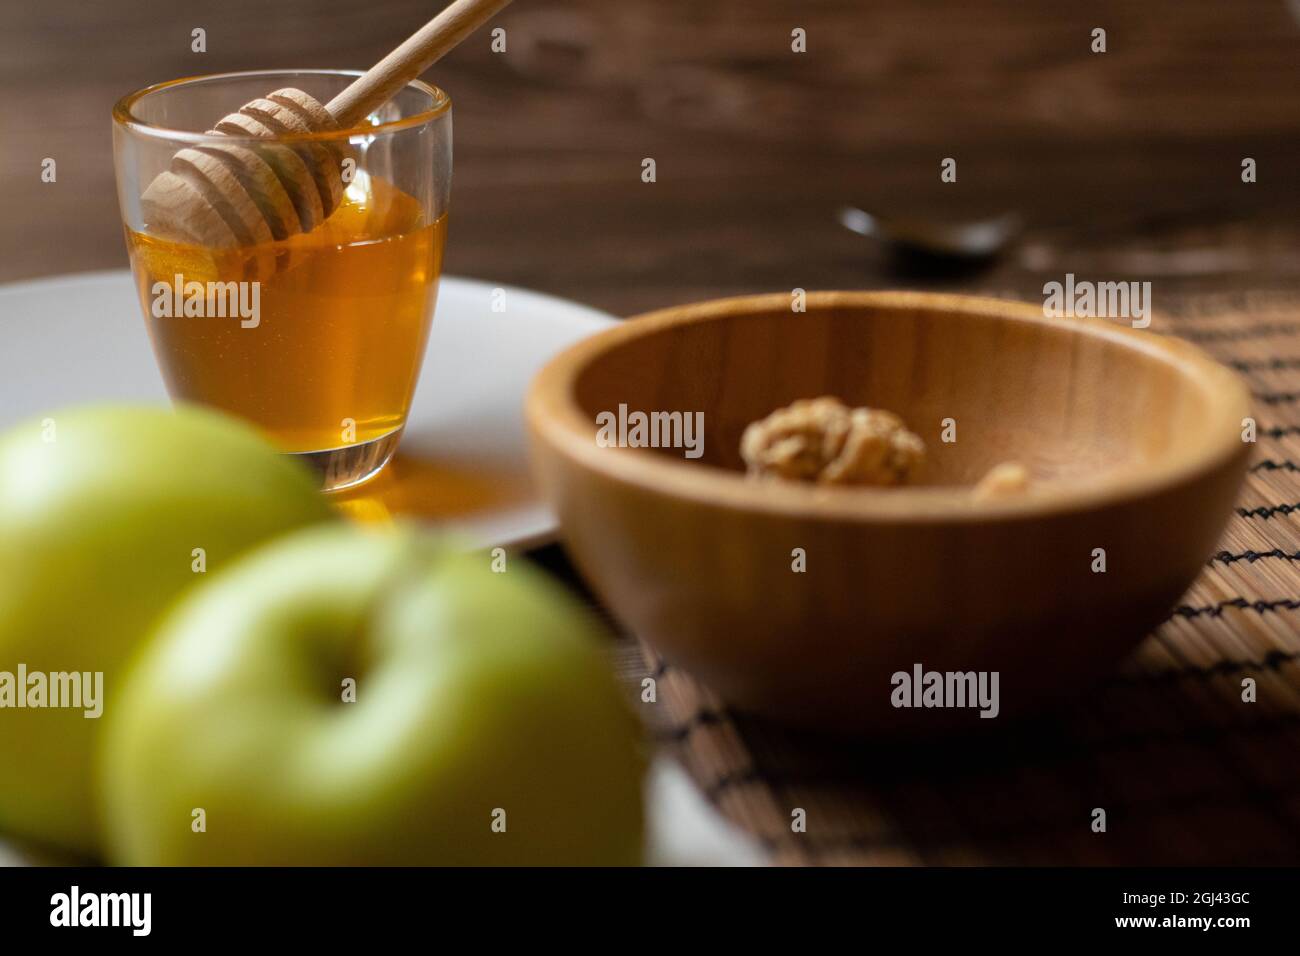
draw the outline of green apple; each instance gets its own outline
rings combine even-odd
[[[591,618],[556,587],[517,559],[495,572],[488,556],[455,551],[404,527],[382,532],[346,527],[302,531],[260,549],[175,607],[132,673],[123,701],[109,720],[101,756],[110,860],[130,865],[353,865],[632,864],[640,858],[642,758],[638,726],[614,680]]]
[[[249,428],[212,412],[190,409],[103,406],[71,409],[14,427],[0,438],[0,705],[0,822],[0,830],[80,853],[93,853],[97,846],[93,786],[94,745],[103,721],[75,708],[17,706],[32,687],[16,687],[18,674],[86,674],[85,691],[91,691],[94,673],[102,673],[102,714],[112,714],[128,658],[175,596],[224,566],[246,549],[277,534],[330,518],[333,513],[307,471],[278,453]]]

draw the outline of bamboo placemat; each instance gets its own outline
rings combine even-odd
[[[835,738],[782,728],[730,711],[688,675],[631,640],[623,647],[622,671],[638,685],[645,675],[656,678],[657,703],[641,706],[661,744],[675,752],[717,808],[768,846],[774,862],[785,864],[1300,864],[1300,300],[1239,294],[1166,302],[1151,331],[1192,339],[1245,376],[1255,394],[1258,443],[1236,513],[1204,572],[1166,620],[1110,679],[1064,711],[971,738],[924,744]],[[1106,832],[1093,832],[1093,808],[1106,810]],[[1257,702],[1244,703],[1242,681],[1256,680]],[[791,825],[802,809],[806,831]]]

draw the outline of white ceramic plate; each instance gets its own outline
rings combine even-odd
[[[527,384],[542,364],[567,345],[611,325],[613,317],[585,306],[535,292],[455,277],[442,278],[428,350],[402,444],[389,472],[345,497],[347,509],[362,517],[410,514],[485,546],[525,547],[544,542],[557,530],[553,516],[538,498],[528,474],[522,404]],[[60,277],[0,286],[0,427],[85,401],[167,401],[128,271],[112,271]],[[493,291],[499,288],[504,311],[493,311]]]
[[[346,497],[357,512],[390,511],[419,515],[483,545],[525,546],[542,542],[555,533],[555,519],[535,495],[528,475],[522,407],[526,385],[543,362],[570,343],[609,326],[615,319],[591,308],[535,292],[446,276],[441,283],[430,342],[406,432],[391,474]],[[107,401],[168,401],[138,307],[130,273],[115,271],[68,276],[0,286],[0,428],[77,403]],[[647,779],[649,861],[661,864],[749,864],[763,861],[761,852],[706,805],[680,768],[660,759]],[[26,851],[0,838],[0,866],[67,861]],[[505,311],[492,312],[493,291],[503,287]]]

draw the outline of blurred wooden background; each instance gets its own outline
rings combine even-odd
[[[1018,0],[519,0],[496,21],[507,30],[508,52],[494,55],[484,31],[426,75],[453,95],[455,114],[455,173],[448,271],[569,295],[624,314],[716,294],[776,289],[971,284],[971,277],[897,276],[878,248],[838,226],[834,211],[843,204],[943,219],[1020,209],[1032,225],[1020,247],[974,284],[1015,289],[1068,270],[1241,287],[1296,285],[1300,276],[1300,0],[1219,0],[1093,0],[1071,3]],[[109,110],[116,97],[143,85],[186,74],[272,67],[366,67],[437,9],[440,0],[135,0],[110,3],[0,0],[0,172],[8,189],[0,238],[0,280],[126,265],[111,172]],[[938,165],[946,155],[958,159],[958,182],[941,184]],[[1259,182],[1242,184],[1239,164],[1246,155],[1259,161]],[[1108,53],[1090,53],[1092,28],[1106,28]],[[40,162],[57,159],[58,183],[40,183]],[[207,29],[207,53],[190,52],[190,30]],[[656,159],[658,182],[641,183],[642,158]],[[808,53],[791,52],[791,30],[806,29]]]

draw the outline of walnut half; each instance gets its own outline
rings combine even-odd
[[[750,475],[838,485],[883,486],[902,484],[917,475],[925,459],[925,446],[919,437],[907,430],[901,418],[889,412],[865,407],[851,408],[833,396],[796,401],[749,425],[743,433],[740,450]]]
[[[1025,466],[1017,461],[1002,462],[989,470],[973,489],[972,494],[978,500],[991,500],[1020,497],[1028,493],[1030,486],[1030,475]]]

